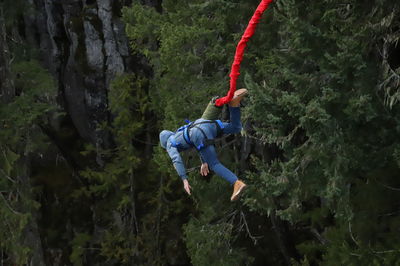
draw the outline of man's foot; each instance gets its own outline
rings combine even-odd
[[[248,90],[244,88],[242,88],[240,89],[235,91],[233,99],[229,102],[229,106],[234,107],[239,107],[241,102],[242,98],[248,94]]]
[[[233,193],[231,197],[231,201],[234,201],[238,199],[240,195],[240,193],[244,190],[247,185],[241,181],[239,180],[237,180],[234,184],[234,189]]]

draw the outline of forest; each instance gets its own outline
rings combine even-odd
[[[168,154],[159,144],[159,132],[165,129],[174,131],[188,120],[198,119],[212,96],[225,96],[229,88],[229,74],[237,44],[260,0],[58,0],[0,0],[0,265],[160,265],[231,266],[240,265],[349,266],[372,265],[400,265],[400,2],[395,0],[274,0],[263,14],[256,31],[246,47],[237,88],[247,88],[249,93],[242,103],[242,133],[219,138],[215,144],[220,161],[246,182],[247,188],[238,201],[230,202],[232,186],[212,172],[206,177],[200,175],[200,161],[195,150],[182,153],[192,189],[190,196],[186,193]]]

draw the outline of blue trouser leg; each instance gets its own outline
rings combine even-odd
[[[217,157],[216,150],[215,152],[215,148],[213,145],[209,145],[199,151],[203,161],[207,163],[210,169],[220,176],[226,180],[231,184],[234,184],[238,179],[236,175],[220,163]]]
[[[238,179],[236,175],[219,162],[215,149],[213,145],[208,146],[200,149],[199,152],[202,158],[203,162],[206,162],[211,170],[226,180],[231,184],[234,184]],[[229,107],[230,113],[230,123],[224,123],[223,134],[230,134],[239,133],[242,127],[240,119],[241,118],[240,107]],[[204,144],[205,138],[202,134],[200,130],[196,129],[192,129],[191,139],[195,147],[199,147],[200,144]],[[209,132],[213,127],[216,131],[215,126],[210,125],[208,128],[204,127],[203,129],[207,135],[214,135]],[[213,133],[216,135],[216,132]]]
[[[241,116],[240,107],[229,107],[230,115],[230,122],[228,123],[223,123],[224,127],[223,132],[225,134],[232,134],[239,133],[242,127],[241,122]]]

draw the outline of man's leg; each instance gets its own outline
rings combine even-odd
[[[228,122],[224,122],[223,125],[224,125],[223,132],[225,134],[235,134],[240,132],[242,128],[241,121],[241,112],[240,107],[233,107],[229,106],[230,117],[230,121]]]
[[[241,120],[240,103],[244,96],[246,96],[248,92],[247,89],[242,88],[242,89],[237,90],[234,97],[230,103],[229,102],[229,107],[230,121],[228,122],[223,123],[224,125],[223,133],[226,134],[232,134],[239,133],[242,127],[241,122]]]
[[[215,105],[215,101],[220,97],[216,96],[211,99],[211,100],[207,106],[201,117],[202,119],[211,120],[217,120],[219,117],[222,111],[223,106],[217,106]],[[247,89],[243,88],[242,88],[236,91],[233,98],[229,104],[230,107],[239,107],[241,99],[248,93]]]
[[[207,162],[211,170],[213,170],[216,174],[220,176],[226,180],[232,185],[233,185],[233,192],[231,197],[231,201],[233,201],[237,200],[241,193],[246,187],[246,186],[247,185],[237,178],[237,176],[224,166],[220,163],[217,157],[214,146],[207,146],[207,147],[201,150],[200,151],[201,156],[205,162]]]
[[[222,111],[222,107],[224,106],[220,106],[220,107],[215,105],[215,102],[218,97],[213,97],[207,106],[201,117],[202,119],[211,120],[217,120]]]
[[[220,163],[217,157],[217,156],[214,145],[210,145],[205,148],[201,149],[200,152],[202,159],[208,164],[209,168],[213,171],[218,175],[226,180],[232,185],[238,180],[237,176],[232,172]]]

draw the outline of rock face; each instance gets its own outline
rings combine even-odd
[[[59,96],[60,104],[63,105],[81,138],[97,146],[108,146],[110,138],[106,132],[99,129],[99,125],[109,119],[107,95],[111,80],[118,74],[126,71],[126,62],[129,56],[128,42],[124,32],[124,26],[116,14],[120,13],[113,0],[89,0],[83,1],[71,0],[63,1],[41,0],[30,0],[36,10],[35,15],[27,15],[25,19],[27,38],[34,40],[43,56],[45,63],[59,83]]]

